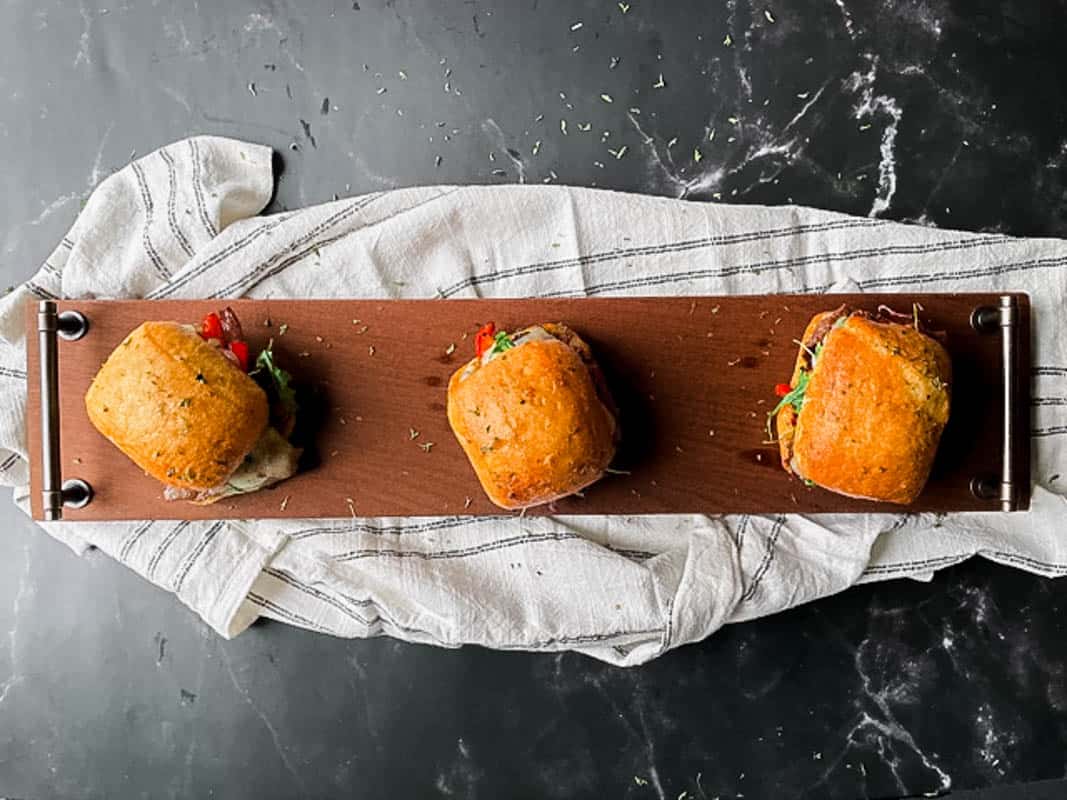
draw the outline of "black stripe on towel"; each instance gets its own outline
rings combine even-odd
[[[130,550],[139,539],[154,523],[153,521],[147,521],[142,523],[129,534],[120,547],[118,559],[126,564]]]
[[[192,163],[192,181],[195,200],[199,217],[209,236],[213,238],[217,236],[218,232],[206,209],[200,175],[201,169],[199,147],[195,139],[188,139]]]
[[[184,560],[175,577],[173,592],[179,593],[187,576],[208,545],[212,542],[225,523],[220,521],[216,523],[208,529],[197,545]]]
[[[780,515],[775,517],[774,525],[766,542],[766,551],[754,574],[752,582],[741,597],[742,601],[750,600],[754,595],[758,587],[772,564],[776,554],[776,544],[785,523],[785,517]]]
[[[465,289],[523,276],[632,258],[668,254],[712,247],[718,247],[753,241],[760,241],[806,233],[862,227],[875,227],[879,224],[866,220],[848,219],[724,235],[648,245],[626,247],[575,257],[546,261],[469,276],[439,291],[441,296],[447,298]]]
[[[130,166],[135,175],[145,213],[145,220],[142,227],[141,236],[142,245],[145,252],[159,276],[165,280],[170,279],[170,273],[151,240],[150,231],[154,213],[154,206],[150,191],[142,167],[137,162],[133,162]]]
[[[162,558],[178,535],[182,533],[191,523],[187,520],[179,523],[167,533],[151,558],[148,565],[146,572],[148,578],[154,581],[154,574]]]
[[[556,541],[587,540],[575,534],[567,532],[545,532],[547,533],[524,534],[464,548],[427,552],[423,551],[388,549],[390,548],[353,550],[334,557],[334,561],[351,561],[360,559],[389,557],[402,559],[411,558],[426,560],[441,560],[460,559],[525,545]]]
[[[187,256],[192,257],[194,252],[187,238],[178,223],[176,212],[177,179],[174,159],[163,147],[159,153],[167,168],[168,176],[167,219],[172,233]]]
[[[272,613],[282,620],[288,622],[317,631],[336,635],[336,632],[318,623],[314,622],[308,618],[254,592],[249,592],[247,599],[254,604]]]

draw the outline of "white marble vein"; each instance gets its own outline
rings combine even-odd
[[[696,192],[716,191],[720,186],[726,171],[720,168],[708,169],[690,179],[683,178],[676,170],[668,147],[663,147],[666,159],[661,155],[660,148],[654,137],[645,132],[640,123],[633,114],[628,112],[627,117],[639,134],[649,153],[649,164],[651,171],[658,173],[674,191],[676,197],[683,199]]]
[[[485,776],[485,771],[479,767],[472,761],[469,747],[462,738],[458,738],[456,747],[458,758],[443,772],[439,774],[435,782],[435,788],[442,794],[446,796],[457,796],[463,798],[475,797],[477,785]]]
[[[1004,776],[1012,766],[1010,755],[1018,743],[1015,733],[1006,726],[997,724],[992,707],[987,703],[982,703],[975,717],[975,731],[981,735],[981,743],[978,749],[978,755],[990,770],[995,770],[998,775]]]
[[[71,202],[78,201],[85,197],[86,192],[72,192],[58,196],[51,201],[43,205],[39,214],[25,222],[26,225],[35,227],[40,225]],[[9,247],[6,251],[11,252],[14,247]]]
[[[854,665],[861,682],[864,699],[870,702],[874,715],[866,709],[861,711],[859,719],[846,737],[849,744],[855,744],[855,736],[862,731],[872,730],[876,733],[877,745],[883,761],[893,774],[902,790],[915,788],[906,786],[899,773],[900,759],[894,750],[887,755],[887,746],[894,742],[899,743],[914,753],[926,768],[938,777],[940,791],[951,789],[952,779],[926,752],[921,749],[910,732],[897,719],[890,704],[898,687],[891,683],[879,689],[874,688],[872,679],[864,667],[863,656],[869,640],[864,640],[856,649],[854,655]]]
[[[278,35],[280,51],[294,68],[301,73],[306,72],[303,64],[293,53],[289,45],[289,35],[278,26],[270,13],[257,12],[250,13],[242,30],[247,34],[256,34],[268,32]]]
[[[482,125],[483,132],[489,137],[497,151],[506,157],[514,166],[518,174],[518,182],[522,184],[526,183],[526,167],[523,159],[512,154],[518,152],[515,148],[509,147],[508,138],[493,118],[487,118]]]
[[[654,740],[649,730],[642,707],[638,703],[637,711],[648,760],[648,772],[650,785],[654,789],[659,800],[666,800],[665,790],[661,782],[656,763],[656,758]]]
[[[99,143],[89,172],[87,176],[84,190],[64,194],[43,205],[39,214],[35,217],[25,221],[26,225],[37,227],[72,202],[84,200],[91,192],[104,176],[102,167],[103,155],[108,139],[114,128],[115,123],[111,123],[104,132]],[[13,247],[9,246],[6,252],[11,252]]]
[[[660,778],[656,762],[655,742],[646,720],[645,711],[645,696],[641,687],[636,684],[636,675],[628,674],[621,676],[624,680],[635,680],[634,684],[630,686],[627,693],[630,697],[630,706],[636,713],[639,726],[635,726],[616,700],[616,693],[605,687],[599,675],[591,673],[586,679],[587,683],[592,685],[612,710],[614,718],[619,719],[634,739],[639,739],[647,757],[647,763],[644,770],[648,778],[634,777],[645,780],[660,800],[666,800],[666,794]]]
[[[187,113],[192,113],[192,108],[188,99],[174,88],[158,83],[157,86],[168,96],[183,107]]]
[[[76,68],[82,64],[89,65],[92,63],[90,50],[93,24],[94,20],[92,14],[83,0],[79,1],[79,10],[82,20],[82,31],[79,37],[78,48],[72,65]]]
[[[878,67],[878,56],[867,52],[863,57],[870,63],[867,72],[854,71],[846,81],[846,88],[859,96],[853,108],[853,117],[859,120],[873,117],[880,113],[888,117],[881,136],[878,188],[868,216],[876,217],[888,210],[897,186],[895,155],[895,142],[903,112],[895,98],[885,94],[875,94],[874,88]]]
[[[11,691],[23,679],[18,670],[18,641],[20,617],[23,609],[23,604],[33,591],[31,580],[32,562],[30,544],[28,539],[23,548],[24,568],[19,578],[18,587],[11,608],[11,627],[8,633],[10,672],[7,678],[0,682],[0,708],[4,705]]]
[[[220,653],[228,675],[234,687],[264,725],[270,736],[276,751],[284,766],[300,789],[302,795],[306,793],[306,784],[295,768],[280,738],[279,732],[268,716],[257,704],[248,690],[240,684],[225,649],[220,649]]]
[[[198,751],[198,741],[195,734],[190,736],[184,759],[184,768],[180,793],[176,797],[187,798],[193,796],[194,765]],[[205,628],[200,629],[200,642],[197,673],[194,693],[199,697],[203,697],[203,687],[207,662],[211,656],[208,645],[214,640],[209,638],[212,633]]]
[[[851,13],[844,0],[834,0],[841,13],[845,29],[851,39],[855,39],[856,35],[854,23]]]
[[[102,167],[103,155],[108,140],[115,126],[115,122],[111,122],[107,127],[99,142],[87,180],[87,188],[90,192],[104,177]]]

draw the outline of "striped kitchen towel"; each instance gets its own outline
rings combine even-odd
[[[224,636],[234,636],[260,615],[344,637],[389,636],[448,647],[471,643],[502,649],[576,650],[622,666],[643,663],[675,646],[702,639],[724,624],[766,615],[866,582],[904,576],[923,579],[974,554],[1051,577],[1067,572],[1067,343],[1067,242],[934,230],[793,207],[729,206],[555,186],[423,187],[377,193],[271,216],[258,216],[272,193],[271,152],[262,146],[199,136],[163,147],[104,180],[39,272],[0,304],[0,480],[14,487],[16,502],[27,507],[24,310],[31,298],[436,297],[822,292],[841,287],[862,290],[1024,290],[1032,294],[1036,334],[1032,428],[1035,481],[1032,512],[1020,514],[576,518],[459,518],[51,524],[45,530],[79,551],[94,545],[176,595]]]

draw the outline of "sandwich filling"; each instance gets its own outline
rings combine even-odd
[[[201,491],[170,486],[164,488],[164,497],[169,500],[188,500],[196,504],[206,505],[228,497],[251,493],[278,483],[295,474],[302,451],[288,441],[296,425],[297,401],[290,374],[275,364],[272,339],[253,361],[239,321],[232,309],[227,308],[218,313],[208,314],[199,326],[187,326],[212,346],[217,348],[233,367],[247,373],[267,395],[270,411],[269,424],[237,469],[220,485]]]
[[[512,334],[496,329],[495,323],[491,322],[481,328],[475,336],[475,349],[477,358],[469,363],[462,374],[461,378],[466,379],[478,368],[485,367],[504,353],[520,345],[528,342],[554,340],[558,338],[539,325],[532,326]]]
[[[788,384],[779,384],[776,388],[776,393],[780,398],[779,403],[768,413],[767,420],[768,437],[773,437],[771,429],[772,422],[783,408],[792,407],[793,421],[802,409],[807,388],[822,351],[826,337],[834,328],[839,327],[853,314],[867,316],[866,312],[846,313],[844,305],[820,322],[806,342],[797,342],[802,350],[802,363],[794,385]]]

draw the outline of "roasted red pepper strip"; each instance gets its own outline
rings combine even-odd
[[[784,397],[789,394],[792,390],[791,384],[785,383],[778,383],[775,387],[775,392],[776,396],[780,397]]]
[[[229,348],[239,361],[241,369],[246,373],[249,368],[249,347],[247,343],[241,340],[230,342]]]
[[[493,346],[495,339],[495,323],[489,322],[478,331],[475,337],[475,345],[476,355],[480,358],[488,350]]]
[[[201,337],[207,340],[215,339],[221,341],[223,338],[223,327],[219,315],[215,313],[210,313],[202,320],[200,332]]]

